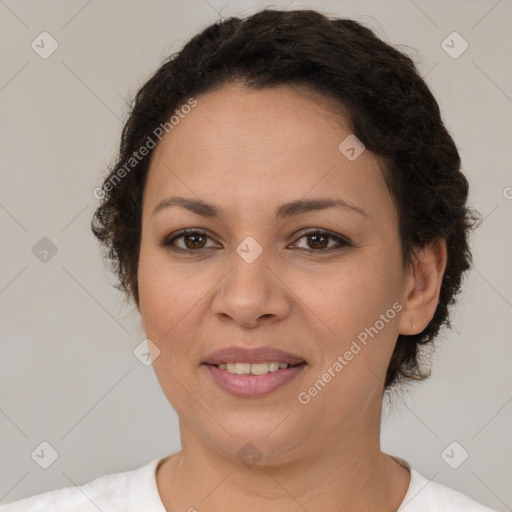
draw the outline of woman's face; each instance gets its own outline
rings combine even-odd
[[[196,438],[221,452],[239,457],[251,450],[270,461],[303,455],[378,424],[386,369],[401,327],[401,304],[410,288],[411,278],[402,267],[397,214],[375,155],[364,150],[350,139],[338,147],[352,133],[338,117],[293,88],[282,87],[257,91],[231,85],[195,98],[198,104],[165,135],[153,155],[143,198],[143,221],[138,279],[143,329],[160,352],[153,365],[162,389],[179,416],[183,436]],[[266,375],[237,375],[204,364],[215,350],[232,347],[270,347],[293,355],[305,362],[293,369],[271,371]],[[219,213],[211,216],[207,207],[190,209],[176,205],[154,209],[171,196],[210,203]],[[322,199],[353,205],[313,209],[282,206],[294,202]],[[206,232],[179,237],[166,247],[162,243],[184,228]],[[308,235],[318,230],[329,231],[334,236]],[[219,357],[234,363],[241,355]],[[264,358],[274,361],[280,356],[259,354]]]

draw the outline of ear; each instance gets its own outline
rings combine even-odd
[[[447,261],[446,240],[442,238],[416,251],[412,266],[409,270],[402,298],[403,311],[398,326],[399,334],[410,335],[419,333],[425,329],[435,313],[438,303],[442,281]]]

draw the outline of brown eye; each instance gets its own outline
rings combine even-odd
[[[329,242],[329,237],[325,235],[319,234],[314,234],[310,235],[307,235],[307,241],[311,248],[316,249],[323,249],[327,248],[328,240]]]
[[[165,247],[169,247],[173,250],[188,252],[199,251],[208,248],[205,244],[209,238],[210,238],[206,232],[198,230],[191,229],[185,230],[171,236],[163,241],[161,245]],[[178,240],[182,241],[184,245],[179,245],[175,243]]]
[[[199,234],[188,234],[186,235],[182,235],[185,244],[187,248],[192,249],[198,249],[203,248],[206,236]]]
[[[298,247],[311,252],[320,252],[329,251],[332,249],[336,249],[341,247],[350,245],[350,243],[347,239],[329,232],[321,230],[315,230],[303,234],[298,240],[306,239],[306,247]],[[335,242],[334,246],[329,246],[329,241]]]

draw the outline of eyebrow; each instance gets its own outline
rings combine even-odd
[[[316,198],[314,199],[300,199],[283,204],[276,209],[275,213],[276,219],[282,219],[289,218],[310,212],[332,208],[342,208],[359,214],[368,217],[368,214],[361,208],[351,203],[339,198]],[[220,208],[214,205],[199,199],[176,197],[168,197],[160,202],[152,212],[151,217],[155,216],[159,212],[173,206],[181,206],[200,216],[207,217],[217,217],[222,218],[224,211]]]

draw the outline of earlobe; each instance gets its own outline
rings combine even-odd
[[[447,262],[446,239],[440,239],[416,251],[414,260],[407,283],[402,303],[404,307],[403,313],[399,323],[399,333],[405,335],[417,334],[425,329],[435,313],[437,306],[443,277]]]

